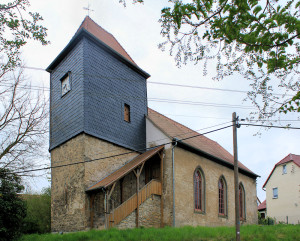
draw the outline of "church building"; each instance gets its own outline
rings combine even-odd
[[[93,229],[143,227],[154,227],[196,225],[208,226],[235,225],[233,156],[214,141],[149,108],[147,104],[147,87],[146,82],[150,75],[138,66],[114,37],[87,16],[69,43],[49,66],[47,70],[50,74],[50,147],[52,172],[51,177],[51,227],[53,232],[64,232]],[[239,178],[240,218],[242,224],[257,224],[256,183],[257,175],[239,162]]]

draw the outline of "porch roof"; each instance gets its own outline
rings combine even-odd
[[[86,191],[87,192],[102,188],[106,188],[112,184],[126,175],[141,164],[149,159],[164,148],[164,145],[157,147],[147,151],[139,155],[132,160],[127,163],[123,166],[118,169],[95,184],[89,187]]]

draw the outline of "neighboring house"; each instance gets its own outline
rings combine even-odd
[[[234,197],[233,156],[217,143],[147,107],[147,95],[146,80],[150,75],[139,68],[113,36],[103,29],[87,16],[74,37],[47,69],[50,74],[50,145],[52,172],[51,207],[52,231],[73,231],[94,228],[99,229],[113,227],[124,228],[140,226],[149,226],[160,227],[164,226],[201,225],[209,226],[226,225],[234,225],[235,221]],[[256,184],[257,175],[239,162],[240,219],[242,223],[251,224],[257,223]]]
[[[261,217],[262,218],[266,218],[266,200],[264,200],[258,207],[258,212],[260,213]]]
[[[276,222],[282,222],[294,224],[298,224],[300,221],[300,155],[289,154],[275,165],[263,186],[263,189],[266,190],[266,202],[267,216],[271,217],[276,219]]]

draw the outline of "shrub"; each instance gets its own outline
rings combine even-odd
[[[21,192],[24,188],[20,183],[21,182],[21,178],[15,174],[11,173],[8,169],[0,168],[0,229],[0,236],[2,241],[14,240],[18,238],[21,233],[21,229],[23,222],[23,220],[26,214],[26,209],[25,202],[19,197],[17,193]]]
[[[27,213],[26,217],[24,221],[24,224],[22,232],[26,234],[35,233],[45,233],[50,232],[51,224],[51,197],[50,188],[46,188],[48,189],[44,189],[42,194],[40,195],[31,195],[29,194],[25,195],[27,209]]]

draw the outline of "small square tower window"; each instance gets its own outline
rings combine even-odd
[[[128,104],[124,104],[124,119],[126,122],[130,122],[130,106]]]
[[[61,79],[61,93],[63,97],[67,92],[69,92],[71,89],[70,76],[70,72],[66,73]]]
[[[277,188],[273,188],[273,198],[276,199],[278,198],[278,188],[276,187]]]
[[[286,165],[283,165],[282,174],[287,174],[287,170]]]

